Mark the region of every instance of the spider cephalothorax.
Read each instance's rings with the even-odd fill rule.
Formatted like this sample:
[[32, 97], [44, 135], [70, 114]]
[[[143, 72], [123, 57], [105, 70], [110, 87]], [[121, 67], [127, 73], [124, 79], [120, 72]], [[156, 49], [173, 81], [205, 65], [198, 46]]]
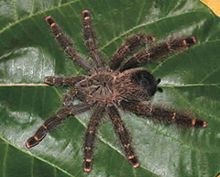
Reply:
[[[110, 61], [110, 66], [106, 65], [101, 55], [97, 50], [95, 37], [92, 29], [90, 13], [87, 9], [82, 12], [83, 32], [86, 46], [88, 49], [93, 62], [90, 63], [81, 57], [73, 47], [71, 40], [63, 33], [61, 29], [49, 15], [45, 19], [50, 26], [57, 41], [71, 59], [87, 71], [89, 75], [81, 76], [64, 77], [54, 76], [47, 76], [44, 82], [49, 85], [54, 86], [66, 86], [71, 88], [64, 96], [63, 101], [63, 107], [53, 116], [45, 121], [42, 126], [38, 129], [34, 135], [27, 140], [26, 147], [30, 148], [38, 144], [46, 135], [49, 131], [57, 126], [66, 118], [89, 110], [94, 109], [85, 134], [84, 155], [84, 172], [91, 172], [91, 164], [93, 157], [93, 152], [95, 141], [95, 137], [97, 130], [102, 118], [107, 114], [112, 123], [121, 143], [125, 154], [128, 160], [135, 168], [139, 167], [138, 159], [133, 147], [131, 138], [120, 116], [118, 109], [131, 112], [146, 118], [151, 118], [160, 122], [173, 123], [186, 127], [201, 127], [206, 128], [207, 122], [196, 118], [192, 115], [179, 112], [173, 110], [150, 104], [150, 100], [157, 90], [162, 91], [158, 85], [161, 79], [156, 79], [153, 75], [144, 69], [139, 67], [141, 64], [150, 62], [156, 60], [162, 59], [168, 54], [177, 51], [181, 51], [195, 44], [196, 40], [194, 36], [176, 39], [156, 45], [148, 49], [143, 49], [135, 54], [134, 50], [138, 47], [142, 47], [146, 44], [154, 41], [154, 37], [149, 35], [141, 34], [135, 34], [128, 38], [118, 49]], [[78, 99], [80, 103], [74, 105], [74, 99]], [[129, 58], [127, 57], [133, 55]]]

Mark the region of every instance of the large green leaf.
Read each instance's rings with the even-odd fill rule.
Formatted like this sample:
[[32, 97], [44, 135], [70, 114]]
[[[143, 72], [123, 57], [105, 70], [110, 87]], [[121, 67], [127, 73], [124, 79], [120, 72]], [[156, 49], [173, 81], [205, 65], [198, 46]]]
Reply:
[[147, 67], [158, 78], [162, 78], [163, 93], [157, 93], [153, 99], [154, 102], [177, 109], [193, 112], [208, 121], [208, 129], [184, 129], [171, 125], [156, 124], [128, 113], [120, 112], [132, 135], [134, 144], [142, 166], [138, 169], [133, 169], [124, 157], [116, 137], [113, 133], [112, 125], [106, 121], [100, 129], [92, 172], [88, 175], [83, 173], [81, 164], [83, 157], [82, 149], [84, 132], [89, 118], [89, 112], [68, 120], [48, 135], [42, 143], [29, 151], [24, 146], [25, 140], [32, 135], [42, 122], [55, 112], [61, 104], [60, 98], [64, 90], [47, 87], [0, 87], [0, 177], [37, 177], [48, 176], [55, 177], [82, 176], [141, 177], [149, 176], [178, 177], [212, 177], [220, 171], [220, 98], [219, 94], [220, 86], [220, 20], [211, 13], [206, 7], [196, 0], [138, 0], [134, 1], [124, 0], [97, 0], [89, 1], [83, 0], [73, 1], [69, 0], [62, 1], [55, 0], [45, 1], [41, 0], [37, 1], [21, 0], [14, 1], [6, 0], [0, 2], [0, 83], [41, 83], [44, 77], [50, 75], [73, 75], [84, 72], [79, 68], [73, 65], [71, 61], [67, 59], [52, 37], [43, 19], [44, 15], [52, 15], [60, 25], [74, 40], [77, 47], [83, 56], [87, 56], [81, 35], [80, 11], [86, 8], [91, 10], [100, 49], [105, 55], [107, 60], [127, 36], [139, 32], [144, 32], [155, 35], [159, 41], [180, 36], [196, 35], [199, 42], [187, 51], [170, 56], [164, 61]]

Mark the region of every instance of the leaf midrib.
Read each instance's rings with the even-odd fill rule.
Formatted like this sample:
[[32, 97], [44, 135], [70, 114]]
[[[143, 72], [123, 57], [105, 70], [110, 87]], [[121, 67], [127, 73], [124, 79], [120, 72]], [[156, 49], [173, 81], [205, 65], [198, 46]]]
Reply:
[[[158, 22], [165, 19], [172, 18], [179, 16], [185, 15], [186, 14], [202, 12], [203, 11], [198, 11], [201, 9], [196, 9], [195, 11], [191, 12], [187, 12], [180, 15], [169, 16], [165, 17], [153, 22], [149, 23], [144, 23], [136, 26], [124, 32], [113, 38], [101, 47], [100, 48], [99, 50], [103, 50], [117, 40], [126, 35], [137, 29], [150, 24]], [[45, 11], [40, 11], [34, 14], [32, 14], [23, 18], [19, 19], [5, 27], [0, 31], [0, 35], [12, 27], [21, 22], [29, 19], [35, 16], [40, 15], [48, 11], [49, 11], [75, 3], [81, 0], [77, 0], [63, 4], [60, 6], [55, 6], [52, 8]], [[60, 170], [66, 174], [70, 176], [74, 176], [73, 175], [62, 169], [60, 167], [53, 164], [48, 161], [41, 158], [31, 153], [28, 153], [27, 151], [20, 149], [12, 144], [4, 138], [2, 137], [4, 136], [0, 136], [0, 137], [3, 141], [17, 149], [22, 152], [32, 156], [35, 158], [40, 160]], [[213, 86], [219, 86], [220, 84], [220, 83], [215, 83], [217, 84], [195, 84], [175, 85], [170, 84], [161, 85], [164, 87], [194, 87]], [[162, 135], [172, 139], [173, 140], [177, 142], [181, 142], [181, 145], [184, 144], [184, 143], [192, 149], [198, 150], [201, 151], [201, 149], [196, 148], [185, 143], [185, 142], [179, 141], [175, 138], [171, 136], [169, 136], [163, 132], [159, 131]], [[112, 149], [113, 149], [121, 155], [123, 156], [120, 151], [113, 146], [108, 142], [100, 135], [98, 135], [98, 137], [100, 140], [102, 142], [107, 145]], [[77, 118], [77, 119], [81, 125], [82, 124], [85, 128], [87, 126], [84, 124]], [[149, 171], [145, 167], [141, 166], [144, 170]], [[216, 40], [219, 42], [220, 40]], [[213, 41], [208, 41], [211, 42]]]
[[197, 84], [178, 84], [180, 85], [174, 84], [160, 84], [161, 87], [166, 88], [179, 88], [188, 87], [186, 88], [193, 87], [219, 87], [220, 85], [220, 83], [218, 83], [210, 84], [212, 83], [208, 84], [199, 83]]

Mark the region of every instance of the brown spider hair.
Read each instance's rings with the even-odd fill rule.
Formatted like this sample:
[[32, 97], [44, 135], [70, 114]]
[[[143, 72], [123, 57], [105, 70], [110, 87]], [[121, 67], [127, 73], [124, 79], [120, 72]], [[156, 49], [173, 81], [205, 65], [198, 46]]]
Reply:
[[[43, 123], [33, 136], [28, 139], [25, 144], [27, 148], [31, 148], [41, 142], [47, 133], [59, 125], [62, 121], [71, 116], [94, 109], [85, 134], [84, 153], [84, 160], [83, 167], [85, 172], [90, 172], [92, 168], [93, 153], [94, 149], [97, 130], [103, 117], [107, 114], [114, 127], [115, 132], [118, 136], [126, 157], [135, 169], [140, 165], [138, 158], [132, 145], [132, 139], [119, 113], [118, 109], [131, 112], [144, 118], [151, 118], [160, 122], [172, 123], [186, 127], [199, 127], [206, 128], [207, 122], [201, 119], [195, 118], [194, 116], [158, 106], [152, 105], [150, 102], [155, 93], [162, 90], [158, 85], [161, 79], [156, 79], [152, 74], [145, 69], [140, 67], [142, 64], [160, 60], [165, 58], [169, 54], [189, 48], [196, 43], [196, 38], [193, 36], [182, 38], [178, 38], [167, 42], [163, 42], [148, 49], [143, 49], [144, 45], [152, 43], [155, 39], [153, 36], [144, 34], [134, 34], [126, 39], [113, 56], [108, 67], [97, 47], [95, 34], [92, 28], [91, 18], [89, 10], [83, 10], [82, 14], [83, 34], [86, 46], [92, 60], [92, 64], [82, 57], [73, 46], [73, 42], [66, 36], [50, 15], [44, 18], [49, 25], [56, 40], [72, 61], [76, 63], [88, 72], [88, 75], [67, 77], [53, 76], [46, 76], [44, 82], [51, 86], [63, 86], [71, 88], [64, 96], [63, 101], [63, 106], [52, 116]], [[74, 99], [78, 99], [80, 103], [74, 105]], [[143, 48], [135, 53], [135, 51], [139, 46]]]

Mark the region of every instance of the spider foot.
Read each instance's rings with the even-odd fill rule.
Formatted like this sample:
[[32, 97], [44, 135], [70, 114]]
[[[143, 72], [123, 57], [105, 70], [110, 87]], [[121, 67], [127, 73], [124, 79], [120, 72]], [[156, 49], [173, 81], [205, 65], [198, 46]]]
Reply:
[[140, 167], [140, 163], [138, 161], [137, 157], [133, 155], [132, 155], [128, 157], [129, 162], [131, 163], [134, 168], [136, 168]]
[[39, 144], [46, 135], [47, 133], [47, 129], [45, 125], [42, 125], [37, 131], [34, 136], [30, 137], [26, 142], [25, 144], [26, 148], [30, 149], [31, 148]]
[[83, 170], [84, 168], [84, 172], [89, 173], [91, 172], [92, 168], [91, 163], [91, 159], [85, 159], [84, 163], [83, 167], [84, 165]]

